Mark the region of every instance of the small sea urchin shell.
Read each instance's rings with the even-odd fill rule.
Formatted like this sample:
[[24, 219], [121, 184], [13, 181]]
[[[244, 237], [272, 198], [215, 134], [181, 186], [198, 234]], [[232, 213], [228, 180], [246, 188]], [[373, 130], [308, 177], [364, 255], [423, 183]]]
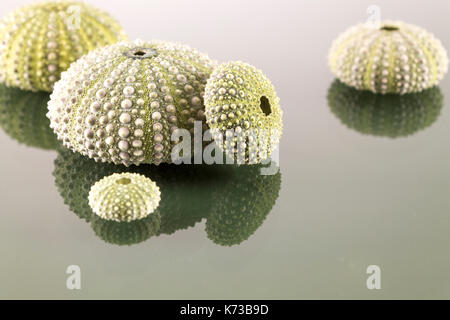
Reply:
[[282, 133], [282, 111], [279, 105], [279, 99], [271, 82], [261, 71], [248, 64], [240, 62], [230, 62], [221, 65], [215, 69], [208, 81], [205, 92], [206, 118], [216, 140], [228, 156], [244, 160], [248, 163], [257, 163], [269, 157], [278, 144]]
[[48, 107], [51, 126], [65, 146], [97, 161], [130, 164], [171, 162], [172, 132], [179, 128], [193, 130], [195, 120], [204, 121], [203, 93], [206, 82], [215, 64], [206, 56], [187, 46], [158, 41], [148, 42], [138, 40], [134, 42], [123, 42], [95, 50], [73, 63], [67, 72], [63, 73], [62, 78], [56, 85]]
[[346, 84], [361, 90], [369, 90], [375, 93], [397, 93], [402, 94], [422, 91], [438, 84], [448, 70], [448, 58], [447, 53], [440, 41], [431, 34], [419, 27], [401, 22], [394, 22], [386, 21], [381, 23], [380, 27], [376, 27], [370, 24], [361, 24], [351, 28], [342, 34], [333, 42], [329, 56], [329, 62], [331, 70], [337, 78]]
[[126, 39], [124, 32], [118, 23], [106, 13], [82, 2], [74, 1], [44, 1], [22, 7], [8, 15], [0, 21], [0, 81], [8, 86], [18, 87], [22, 89], [35, 91], [39, 90], [46, 91], [52, 91], [53, 85], [60, 77], [61, 72], [67, 69], [71, 63], [92, 49]]
[[103, 219], [121, 222], [128, 222], [145, 218], [150, 214], [158, 207], [160, 200], [160, 194], [159, 187], [147, 177], [138, 174], [130, 173], [122, 173], [109, 176], [102, 179], [92, 186], [89, 196], [89, 204], [94, 212]]
[[161, 195], [161, 200], [158, 207], [154, 213], [159, 213], [161, 217], [161, 227], [156, 234], [170, 234], [178, 230], [193, 226], [208, 214], [210, 204], [209, 197], [211, 188], [208, 183], [212, 180], [219, 180], [214, 166], [200, 165], [193, 166], [187, 165], [162, 164], [158, 166], [150, 165], [132, 166], [128, 168], [110, 163], [97, 163], [93, 160], [62, 147], [57, 149], [57, 156], [54, 162], [54, 170], [55, 184], [64, 202], [74, 214], [87, 222], [93, 221], [97, 216], [93, 213], [88, 200], [90, 190], [95, 183], [105, 177], [117, 173], [129, 172], [144, 175], [156, 183], [160, 189]]
[[[141, 242], [152, 236], [167, 235], [195, 226], [199, 222], [206, 219], [206, 231], [210, 239], [217, 244], [226, 246], [238, 244], [247, 239], [259, 228], [275, 203], [281, 186], [281, 174], [279, 170], [272, 175], [261, 175], [261, 169], [268, 166], [258, 165], [247, 166], [229, 165], [185, 165], [163, 164], [159, 166], [148, 165], [134, 166], [128, 168], [107, 163], [100, 163], [64, 148], [60, 148], [55, 163], [54, 175], [57, 188], [64, 201], [77, 216], [90, 223], [97, 236], [108, 243], [129, 245]], [[95, 182], [114, 173], [126, 171], [143, 175], [154, 180], [161, 189], [161, 200], [157, 209], [145, 219], [128, 222], [119, 222], [102, 219], [92, 211], [88, 202], [89, 192]]]
[[331, 111], [348, 127], [364, 134], [394, 138], [411, 135], [433, 124], [439, 116], [443, 103], [443, 96], [440, 88], [436, 86], [418, 93], [412, 93], [403, 95], [391, 94], [382, 95], [364, 91], [357, 90], [344, 84], [338, 80], [335, 80], [328, 91], [328, 101]]

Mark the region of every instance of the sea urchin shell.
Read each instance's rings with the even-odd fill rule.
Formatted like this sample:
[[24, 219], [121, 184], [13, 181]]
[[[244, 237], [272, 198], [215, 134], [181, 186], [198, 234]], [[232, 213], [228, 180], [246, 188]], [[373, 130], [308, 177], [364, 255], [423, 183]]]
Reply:
[[160, 194], [159, 187], [147, 177], [138, 174], [130, 173], [112, 174], [102, 179], [92, 186], [89, 196], [89, 204], [95, 214], [106, 220], [111, 220], [119, 222], [128, 222], [145, 218], [150, 214], [158, 207], [160, 199]]
[[204, 120], [203, 92], [206, 82], [215, 64], [206, 56], [187, 46], [158, 41], [148, 42], [138, 40], [134, 42], [123, 42], [95, 50], [73, 63], [67, 72], [63, 73], [62, 78], [56, 85], [48, 106], [51, 125], [60, 140], [68, 147], [98, 161], [129, 164], [171, 162], [171, 133], [178, 128], [193, 129], [195, 120]]
[[380, 27], [375, 27], [369, 24], [362, 24], [352, 27], [341, 35], [334, 41], [329, 54], [329, 62], [331, 70], [343, 83], [361, 90], [369, 90], [375, 93], [397, 93], [401, 94], [419, 92], [438, 84], [448, 70], [448, 59], [446, 51], [439, 40], [422, 28], [401, 22], [394, 22], [386, 21], [381, 23]]
[[44, 1], [22, 7], [8, 15], [0, 21], [0, 81], [8, 86], [18, 87], [22, 89], [36, 91], [52, 91], [53, 85], [60, 77], [61, 72], [67, 69], [71, 63], [91, 50], [101, 46], [114, 43], [127, 38], [120, 25], [106, 13], [82, 2], [74, 1]]
[[[243, 160], [247, 163], [257, 163], [269, 157], [278, 144], [282, 133], [282, 111], [279, 105], [279, 99], [271, 82], [261, 71], [248, 64], [240, 62], [230, 62], [221, 65], [215, 69], [208, 81], [205, 92], [206, 118], [216, 140], [228, 156]], [[247, 141], [251, 140], [257, 145], [252, 148]], [[222, 144], [219, 139], [224, 139]], [[233, 135], [231, 139], [226, 139]]]

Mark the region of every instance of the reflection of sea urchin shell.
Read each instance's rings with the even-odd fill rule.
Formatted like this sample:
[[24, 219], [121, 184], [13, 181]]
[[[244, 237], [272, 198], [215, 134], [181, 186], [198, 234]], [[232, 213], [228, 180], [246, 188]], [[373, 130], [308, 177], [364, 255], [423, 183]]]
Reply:
[[[226, 154], [233, 158], [237, 158], [249, 163], [256, 163], [269, 157], [278, 144], [282, 133], [282, 111], [279, 105], [279, 99], [271, 82], [261, 71], [250, 65], [240, 62], [229, 62], [221, 65], [215, 69], [208, 81], [205, 92], [206, 115], [207, 121], [212, 130], [216, 140], [223, 136], [224, 143], [219, 142]], [[226, 140], [230, 134], [234, 135], [233, 139]], [[246, 134], [254, 140], [247, 140]], [[259, 144], [251, 146], [252, 143]]]
[[422, 28], [401, 22], [393, 22], [385, 21], [378, 28], [370, 24], [362, 24], [352, 27], [337, 38], [333, 43], [329, 56], [330, 67], [335, 76], [347, 85], [363, 90], [369, 90], [376, 93], [405, 93], [418, 92], [437, 85], [444, 76], [448, 69], [448, 59], [446, 51], [439, 40]]
[[91, 223], [92, 228], [97, 236], [108, 243], [119, 245], [131, 245], [140, 243], [156, 235], [160, 227], [161, 219], [160, 214], [152, 214], [143, 219], [129, 222], [121, 222], [111, 221], [95, 217]]
[[33, 92], [21, 90], [17, 88], [10, 88], [0, 85], [0, 127], [13, 139], [28, 146], [49, 150], [57, 149], [58, 142], [55, 135], [49, 126], [49, 121], [45, 115], [47, 111], [47, 103], [49, 99], [49, 94], [42, 92]]
[[143, 219], [153, 212], [158, 207], [160, 199], [160, 192], [158, 186], [148, 178], [139, 174], [129, 173], [122, 173], [109, 176], [102, 179], [92, 186], [89, 196], [89, 204], [94, 212], [103, 219], [121, 222], [127, 222], [135, 220]]
[[51, 121], [51, 126], [66, 146], [96, 160], [117, 163], [130, 164], [171, 162], [171, 133], [178, 128], [193, 129], [195, 120], [204, 120], [203, 91], [214, 64], [208, 57], [186, 46], [159, 41], [145, 42], [138, 40], [134, 42], [123, 42], [93, 51], [72, 64], [68, 71], [62, 74], [62, 79], [56, 85], [50, 101], [48, 117]]
[[439, 87], [434, 87], [423, 91], [419, 93], [412, 93], [403, 95], [389, 94], [384, 95], [376, 94], [366, 91], [360, 91], [343, 84], [339, 80], [335, 80], [330, 88], [328, 92], [328, 102], [332, 112], [348, 127], [364, 134], [389, 137], [393, 138], [410, 135], [429, 126], [436, 121], [443, 105], [443, 96]]
[[261, 175], [262, 165], [255, 166], [230, 166], [229, 178], [228, 181], [219, 183], [217, 188], [214, 192], [213, 199], [213, 206], [206, 223], [206, 231], [209, 239], [218, 245], [229, 246], [238, 245], [249, 238], [263, 223], [273, 207], [278, 197], [281, 185], [281, 173], [279, 169], [276, 174], [270, 175]]
[[34, 91], [38, 90], [51, 91], [55, 82], [60, 78], [61, 72], [67, 69], [71, 63], [92, 49], [126, 39], [124, 32], [118, 23], [106, 13], [82, 2], [74, 1], [45, 1], [22, 7], [10, 14], [0, 21], [0, 81], [6, 85]]

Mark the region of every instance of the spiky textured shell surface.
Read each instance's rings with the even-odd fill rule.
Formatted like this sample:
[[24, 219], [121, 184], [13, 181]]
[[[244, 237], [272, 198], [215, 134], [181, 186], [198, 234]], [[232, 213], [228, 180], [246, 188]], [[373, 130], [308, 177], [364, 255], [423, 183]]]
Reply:
[[343, 84], [339, 80], [335, 80], [329, 90], [328, 95], [328, 101], [331, 111], [348, 127], [364, 134], [389, 137], [393, 138], [411, 135], [433, 124], [439, 116], [443, 105], [443, 94], [438, 86], [423, 91], [419, 93], [413, 93], [402, 95], [390, 94], [382, 95], [376, 94], [366, 91], [360, 91]]
[[52, 91], [53, 85], [60, 77], [61, 72], [67, 69], [72, 62], [95, 48], [127, 39], [121, 27], [109, 14], [83, 2], [73, 1], [41, 1], [18, 9], [7, 16], [0, 21], [0, 81], [8, 86], [12, 86], [34, 91], [40, 90], [45, 91]]
[[402, 94], [422, 91], [438, 84], [448, 70], [448, 58], [447, 53], [440, 41], [430, 33], [417, 26], [398, 21], [383, 21], [378, 28], [371, 24], [362, 24], [352, 27], [341, 35], [333, 42], [329, 55], [329, 62], [331, 70], [338, 79], [350, 86], [363, 90], [367, 90], [377, 93], [397, 93]]
[[[279, 103], [279, 99], [271, 82], [261, 71], [248, 64], [240, 62], [230, 62], [221, 65], [214, 70], [207, 84], [205, 92], [206, 118], [216, 140], [228, 156], [245, 160], [246, 163], [257, 163], [269, 157], [279, 143], [282, 132], [282, 111]], [[251, 140], [259, 145], [250, 147]], [[251, 137], [249, 141], [247, 136]]]
[[10, 88], [0, 85], [0, 126], [4, 131], [7, 134], [18, 142], [29, 146], [48, 150], [52, 150], [56, 149], [58, 142], [55, 135], [49, 126], [49, 121], [45, 115], [47, 111], [47, 103], [49, 99], [49, 94], [42, 92], [36, 92], [25, 91], [15, 88]]
[[98, 161], [120, 163], [128, 166], [132, 164], [170, 162], [172, 145], [171, 135], [174, 130], [181, 128], [193, 130], [195, 120], [203, 121], [204, 117], [203, 95], [206, 82], [215, 64], [205, 55], [187, 46], [160, 41], [146, 42], [138, 40], [134, 42], [123, 42], [95, 50], [73, 63], [67, 72], [63, 73], [62, 78], [56, 85], [48, 106], [51, 125], [60, 140], [71, 149]]
[[109, 176], [102, 179], [92, 186], [89, 195], [89, 204], [94, 212], [103, 219], [121, 222], [128, 222], [142, 219], [153, 213], [158, 206], [160, 201], [160, 190], [156, 183], [142, 175], [134, 173], [120, 173]]

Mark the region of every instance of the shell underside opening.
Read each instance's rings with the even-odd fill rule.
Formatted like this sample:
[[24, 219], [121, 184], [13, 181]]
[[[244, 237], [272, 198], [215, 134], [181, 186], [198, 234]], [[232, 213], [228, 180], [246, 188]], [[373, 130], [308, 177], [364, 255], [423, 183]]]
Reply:
[[157, 56], [158, 54], [157, 50], [150, 48], [146, 48], [136, 47], [138, 48], [133, 48], [125, 52], [124, 51], [124, 55], [130, 58], [135, 59], [148, 59]]
[[272, 113], [271, 106], [270, 102], [266, 96], [262, 96], [260, 99], [260, 108], [265, 115], [268, 116]]

